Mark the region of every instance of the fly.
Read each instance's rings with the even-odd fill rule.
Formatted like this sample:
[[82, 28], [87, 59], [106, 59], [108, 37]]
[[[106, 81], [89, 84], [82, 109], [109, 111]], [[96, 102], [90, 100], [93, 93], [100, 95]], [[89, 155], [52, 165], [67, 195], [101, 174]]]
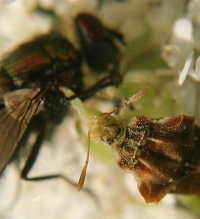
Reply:
[[[28, 180], [43, 180], [55, 178], [63, 178], [67, 180], [65, 177], [59, 174], [43, 176], [38, 176], [29, 178], [28, 174], [37, 158], [39, 152], [47, 129], [52, 126], [60, 124], [66, 115], [70, 105], [69, 101], [77, 97], [83, 100], [90, 97], [103, 88], [121, 83], [122, 77], [119, 73], [119, 62], [121, 58], [121, 52], [118, 46], [116, 45], [115, 40], [121, 40], [119, 35], [108, 29], [95, 17], [87, 13], [80, 13], [75, 18], [75, 24], [79, 38], [80, 36], [81, 51], [76, 50], [72, 44], [61, 34], [52, 32], [46, 35], [37, 37], [31, 41], [23, 44], [9, 54], [1, 61], [0, 78], [0, 137], [1, 141], [0, 146], [0, 176], [3, 173], [6, 167], [16, 156], [21, 146], [26, 145], [28, 139], [34, 131], [37, 135], [36, 140], [32, 146], [24, 166], [21, 172], [21, 178]], [[84, 58], [86, 59], [89, 66], [97, 72], [107, 71], [108, 75], [104, 76], [88, 89], [83, 82], [83, 75], [81, 67]], [[73, 91], [74, 95], [70, 96], [66, 96], [61, 89], [64, 87]], [[103, 31], [99, 37], [99, 30]]]

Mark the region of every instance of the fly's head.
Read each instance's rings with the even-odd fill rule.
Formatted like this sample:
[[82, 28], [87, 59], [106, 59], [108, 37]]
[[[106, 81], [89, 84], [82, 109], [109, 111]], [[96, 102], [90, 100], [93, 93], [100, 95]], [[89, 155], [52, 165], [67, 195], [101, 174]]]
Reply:
[[119, 71], [119, 65], [122, 57], [122, 53], [119, 44], [119, 42], [123, 43], [123, 38], [122, 34], [107, 28], [94, 16], [91, 14], [85, 13], [81, 13], [76, 16], [75, 21], [75, 25], [80, 39], [80, 43], [86, 60], [90, 68], [97, 72], [97, 73], [102, 72], [109, 72], [115, 79], [115, 84], [117, 85], [122, 82], [122, 77]]

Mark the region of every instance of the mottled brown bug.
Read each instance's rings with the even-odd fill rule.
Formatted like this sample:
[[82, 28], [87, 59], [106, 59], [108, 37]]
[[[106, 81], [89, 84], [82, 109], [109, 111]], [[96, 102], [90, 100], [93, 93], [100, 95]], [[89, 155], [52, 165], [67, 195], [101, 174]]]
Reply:
[[89, 122], [85, 120], [92, 137], [100, 140], [108, 144], [119, 166], [125, 171], [133, 174], [137, 182], [139, 191], [147, 203], [152, 202], [158, 202], [168, 193], [191, 194], [200, 195], [200, 191], [199, 187], [200, 183], [200, 128], [196, 126], [194, 117], [183, 115], [177, 115], [166, 118], [159, 119], [155, 119], [143, 116], [137, 116], [119, 122], [112, 114], [121, 108], [135, 101], [146, 93], [147, 89], [144, 89], [137, 93], [124, 104], [119, 108], [110, 113], [103, 113], [97, 112], [92, 116], [91, 114]]

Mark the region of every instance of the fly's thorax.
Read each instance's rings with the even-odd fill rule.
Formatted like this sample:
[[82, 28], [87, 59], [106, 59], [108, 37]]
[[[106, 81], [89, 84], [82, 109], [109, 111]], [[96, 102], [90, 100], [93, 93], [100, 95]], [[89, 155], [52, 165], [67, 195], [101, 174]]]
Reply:
[[76, 50], [70, 42], [61, 35], [56, 33], [49, 33], [49, 34], [37, 37], [33, 40], [23, 44], [16, 49], [8, 55], [1, 61], [2, 67], [0, 71], [0, 84], [2, 91], [11, 89], [11, 85], [15, 87], [15, 89], [32, 88], [41, 88], [44, 84], [49, 82], [56, 83], [61, 85], [66, 86], [75, 91], [82, 89], [82, 74], [80, 69], [81, 67], [82, 57], [79, 51]]

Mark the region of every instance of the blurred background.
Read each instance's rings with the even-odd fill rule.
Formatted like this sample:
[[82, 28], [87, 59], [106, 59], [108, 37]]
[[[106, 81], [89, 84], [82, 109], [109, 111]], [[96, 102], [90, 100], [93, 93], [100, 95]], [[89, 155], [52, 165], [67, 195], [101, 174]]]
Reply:
[[[118, 88], [109, 88], [103, 91], [100, 95], [112, 98], [127, 98], [133, 95], [137, 91], [146, 87], [150, 88], [148, 93], [134, 105], [134, 115], [141, 115], [159, 118], [179, 114], [195, 116], [197, 125], [200, 121], [199, 91], [200, 69], [199, 59], [200, 47], [200, 0], [194, 0], [52, 0], [0, 0], [0, 58], [12, 51], [17, 46], [39, 35], [47, 33], [53, 28], [65, 35], [78, 49], [77, 37], [73, 25], [73, 18], [80, 12], [88, 12], [97, 16], [109, 29], [115, 29], [123, 34], [126, 45], [122, 47], [124, 56], [121, 65], [121, 71], [124, 76], [123, 84]], [[179, 218], [186, 219], [195, 219], [200, 217], [198, 197], [187, 197], [168, 194], [159, 204], [146, 204], [137, 189], [137, 185], [132, 175], [124, 172], [118, 167], [108, 148], [98, 143], [92, 143], [89, 165], [84, 189], [78, 192], [76, 187], [61, 180], [49, 180], [41, 182], [27, 182], [20, 179], [18, 169], [12, 164], [8, 166], [0, 182], [0, 219], [28, 219], [34, 218], [62, 219], [111, 218], [126, 219], [130, 218], [151, 219]], [[85, 161], [87, 145], [87, 136], [82, 129], [82, 124], [76, 111], [71, 109], [62, 124], [56, 129], [51, 137], [45, 141], [36, 163], [31, 171], [31, 175], [37, 175], [57, 172], [62, 173], [75, 183], [77, 183]], [[106, 101], [91, 98], [86, 104], [98, 107], [105, 112], [109, 112], [114, 106]]]

